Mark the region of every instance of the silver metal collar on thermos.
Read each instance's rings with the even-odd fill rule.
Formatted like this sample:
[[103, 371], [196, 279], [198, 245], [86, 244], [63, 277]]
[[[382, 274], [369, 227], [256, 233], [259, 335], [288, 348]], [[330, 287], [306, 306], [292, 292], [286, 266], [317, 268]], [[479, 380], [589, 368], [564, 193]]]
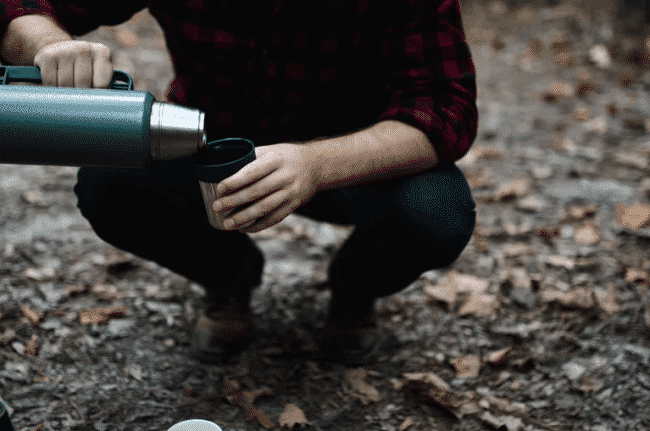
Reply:
[[153, 102], [150, 123], [151, 155], [153, 160], [169, 160], [174, 159], [198, 152], [206, 146], [205, 121], [205, 113], [198, 110], [163, 102]]

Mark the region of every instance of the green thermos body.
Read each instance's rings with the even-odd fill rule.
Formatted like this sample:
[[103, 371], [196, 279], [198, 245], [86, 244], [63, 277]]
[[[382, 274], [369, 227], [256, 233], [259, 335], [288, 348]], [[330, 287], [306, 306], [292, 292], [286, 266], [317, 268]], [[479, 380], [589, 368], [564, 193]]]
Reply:
[[17, 85], [6, 85], [10, 82], [41, 82], [40, 69], [30, 66], [0, 66], [0, 163], [91, 167], [143, 168], [147, 163], [157, 160], [167, 160], [190, 156], [205, 148], [204, 113], [198, 110], [163, 102], [157, 102], [150, 92], [132, 90], [133, 82], [129, 75], [120, 71], [114, 71], [110, 89], [89, 89]]

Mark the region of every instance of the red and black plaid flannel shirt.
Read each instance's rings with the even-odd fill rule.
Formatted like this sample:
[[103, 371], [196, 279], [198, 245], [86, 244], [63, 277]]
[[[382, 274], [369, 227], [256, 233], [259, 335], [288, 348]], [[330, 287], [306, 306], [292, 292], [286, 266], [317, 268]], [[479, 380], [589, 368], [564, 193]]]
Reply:
[[433, 144], [442, 162], [454, 162], [467, 152], [476, 135], [477, 123], [475, 69], [463, 31], [458, 0], [197, 0], [175, 1], [135, 0], [89, 1], [0, 0], [0, 35], [4, 34], [9, 21], [24, 14], [43, 14], [53, 18], [72, 35], [82, 35], [102, 25], [116, 25], [128, 20], [135, 13], [147, 7], [163, 29], [176, 73], [167, 98], [172, 102], [206, 111], [206, 132], [209, 140], [230, 136], [248, 137], [258, 145], [307, 140], [353, 132], [383, 120], [398, 120], [423, 130]]

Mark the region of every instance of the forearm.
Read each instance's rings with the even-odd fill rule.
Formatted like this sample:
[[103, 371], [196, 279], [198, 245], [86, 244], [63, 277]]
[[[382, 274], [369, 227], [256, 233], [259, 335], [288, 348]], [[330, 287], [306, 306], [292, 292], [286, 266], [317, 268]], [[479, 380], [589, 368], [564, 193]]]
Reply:
[[307, 143], [315, 160], [314, 171], [317, 183], [317, 190], [337, 189], [374, 182], [378, 180], [417, 174], [435, 167], [439, 163], [435, 150], [424, 133], [418, 129], [405, 123], [391, 120], [381, 122], [361, 131], [339, 137]]
[[44, 46], [49, 44], [74, 39], [55, 22], [51, 18], [41, 15], [26, 15], [17, 18], [9, 23], [7, 30], [0, 44], [0, 56], [6, 63], [17, 65], [33, 65], [35, 54]]

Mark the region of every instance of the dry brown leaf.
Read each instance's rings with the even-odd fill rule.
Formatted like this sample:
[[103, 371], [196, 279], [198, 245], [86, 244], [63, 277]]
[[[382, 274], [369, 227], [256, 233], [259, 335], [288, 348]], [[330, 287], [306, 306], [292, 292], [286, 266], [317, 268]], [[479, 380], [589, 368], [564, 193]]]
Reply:
[[532, 285], [532, 280], [528, 273], [527, 269], [523, 267], [513, 267], [505, 270], [505, 278], [501, 273], [501, 282], [509, 281], [514, 287], [530, 290]]
[[588, 74], [582, 74], [578, 79], [575, 88], [577, 95], [581, 97], [586, 95], [595, 91], [595, 85], [590, 75]]
[[38, 342], [38, 338], [36, 335], [32, 335], [31, 339], [25, 347], [25, 351], [24, 352], [26, 356], [33, 356], [37, 353], [39, 345]]
[[621, 164], [643, 170], [647, 168], [650, 163], [649, 159], [647, 156], [633, 152], [618, 152], [614, 154], [616, 162]]
[[39, 206], [46, 206], [46, 200], [45, 196], [42, 191], [38, 190], [28, 190], [23, 193], [22, 196], [27, 203]]
[[400, 390], [404, 387], [405, 383], [405, 382], [399, 379], [395, 378], [391, 378], [390, 381], [392, 386], [394, 390]]
[[538, 251], [529, 244], [521, 242], [515, 243], [507, 243], [502, 246], [502, 250], [506, 256], [511, 257], [520, 256], [530, 254], [534, 254]]
[[462, 316], [472, 314], [478, 317], [492, 315], [498, 306], [497, 300], [495, 295], [475, 292], [472, 292], [467, 299], [459, 309], [458, 314]]
[[119, 316], [127, 314], [127, 308], [123, 305], [117, 305], [119, 306], [105, 307], [97, 307], [85, 310], [79, 311], [79, 318], [80, 324], [85, 325], [89, 325], [95, 323], [105, 323], [111, 318], [115, 316]]
[[579, 389], [584, 392], [589, 393], [594, 393], [598, 392], [602, 389], [604, 385], [602, 381], [594, 379], [589, 376], [582, 376], [581, 383]]
[[451, 389], [449, 385], [441, 378], [437, 374], [430, 372], [415, 372], [411, 373], [404, 373], [403, 375], [408, 381], [417, 382], [421, 382], [435, 387], [442, 391], [450, 391]]
[[258, 397], [262, 396], [266, 396], [271, 394], [271, 390], [268, 388], [259, 388], [261, 389], [257, 389], [250, 391], [243, 391], [244, 395], [244, 400], [247, 405], [252, 405]]
[[603, 116], [601, 116], [588, 121], [584, 125], [585, 130], [592, 132], [595, 132], [599, 134], [604, 134], [607, 130], [607, 119]]
[[257, 420], [257, 422], [261, 424], [264, 428], [269, 429], [274, 427], [274, 424], [267, 413], [255, 407], [251, 407], [247, 412], [246, 416], [248, 420]]
[[620, 74], [619, 73], [618, 81], [621, 86], [626, 88], [634, 84], [635, 80], [635, 76], [632, 74], [628, 72], [624, 72]]
[[434, 284], [427, 280], [425, 280], [423, 286], [423, 292], [434, 300], [445, 303], [451, 309], [454, 307], [457, 299], [457, 295], [458, 295], [456, 286], [454, 284], [442, 282], [443, 283]]
[[558, 255], [553, 255], [551, 256], [547, 256], [545, 260], [547, 264], [557, 267], [562, 267], [568, 270], [573, 270], [576, 264], [574, 259]]
[[650, 205], [642, 203], [638, 203], [630, 206], [623, 204], [617, 204], [616, 211], [617, 220], [621, 226], [629, 229], [636, 230], [650, 226]]
[[498, 398], [491, 395], [486, 395], [485, 399], [489, 404], [490, 406], [495, 408], [502, 412], [507, 413], [512, 413], [525, 414], [528, 412], [528, 408], [525, 404], [518, 402], [512, 402], [504, 398]]
[[38, 312], [26, 306], [21, 306], [20, 309], [21, 313], [33, 326], [37, 326], [44, 316], [43, 313]]
[[43, 269], [27, 268], [23, 273], [24, 276], [30, 279], [40, 281], [48, 279], [54, 277], [56, 271], [52, 268], [41, 268]]
[[563, 67], [570, 67], [574, 65], [576, 60], [574, 54], [570, 52], [560, 52], [554, 56], [554, 61]]
[[99, 284], [91, 287], [90, 291], [95, 294], [101, 298], [109, 300], [120, 299], [125, 295], [118, 290], [117, 286], [110, 284]]
[[545, 238], [550, 239], [556, 238], [556, 237], [560, 236], [560, 229], [556, 226], [548, 225], [547, 225], [540, 227], [538, 230], [538, 235]]
[[246, 408], [252, 407], [255, 400], [260, 396], [264, 395], [268, 395], [272, 392], [267, 388], [262, 388], [250, 391], [240, 390], [235, 390], [226, 396], [227, 400], [232, 403], [241, 407]]
[[586, 218], [591, 218], [595, 215], [597, 208], [597, 204], [589, 204], [587, 205], [574, 205], [568, 206], [565, 210], [565, 215], [562, 221], [569, 222], [580, 221]]
[[486, 291], [489, 285], [489, 281], [484, 279], [469, 275], [460, 274], [455, 271], [449, 271], [443, 280], [435, 285], [425, 281], [423, 288], [425, 294], [437, 301], [443, 302], [447, 304], [449, 308], [453, 308], [457, 302], [458, 298], [461, 293], [473, 293]]
[[448, 275], [453, 279], [453, 281], [457, 286], [458, 292], [482, 292], [486, 291], [489, 285], [489, 280], [465, 274], [460, 274], [452, 270]]
[[588, 223], [575, 230], [574, 236], [574, 241], [578, 243], [590, 245], [597, 244], [601, 238], [599, 233], [595, 226], [590, 223]]
[[564, 36], [556, 36], [550, 46], [554, 50], [558, 52], [563, 52], [569, 50], [571, 47], [571, 43], [569, 39]]
[[90, 289], [87, 288], [89, 287], [82, 284], [77, 284], [73, 285], [69, 285], [65, 287], [66, 292], [66, 296], [72, 296], [86, 292]]
[[551, 85], [551, 90], [542, 93], [542, 99], [547, 102], [552, 103], [557, 102], [566, 98], [574, 95], [574, 89], [569, 85], [565, 83], [556, 82]]
[[481, 229], [476, 229], [473, 236], [474, 238], [474, 246], [477, 251], [481, 252], [487, 250], [488, 246], [488, 243], [486, 238]]
[[504, 429], [507, 431], [521, 431], [524, 427], [523, 421], [519, 418], [512, 416], [495, 416], [488, 412], [483, 412], [479, 418], [483, 421], [496, 429], [500, 430]]
[[646, 271], [636, 268], [630, 268], [632, 267], [626, 269], [625, 281], [630, 282], [638, 282], [643, 283], [650, 284], [650, 274]]
[[[502, 156], [502, 150], [498, 146], [492, 145], [484, 145], [475, 147], [473, 151], [477, 158], [487, 160], [499, 160]], [[488, 173], [491, 174], [491, 170], [488, 170]]]
[[411, 426], [415, 425], [415, 422], [412, 417], [409, 416], [404, 420], [400, 426], [399, 425], [398, 431], [404, 431], [411, 427]]
[[464, 405], [471, 404], [472, 400], [452, 392], [450, 387], [445, 381], [435, 374], [430, 372], [419, 372], [415, 373], [405, 373], [404, 375], [407, 379], [407, 387], [419, 396], [424, 403], [433, 404], [441, 407], [458, 418], [475, 411], [470, 405], [468, 409], [463, 409]]
[[505, 46], [505, 45], [502, 39], [497, 35], [492, 40], [492, 46], [495, 51], [499, 51], [502, 50]]
[[237, 381], [228, 379], [226, 379], [224, 383], [223, 391], [226, 396], [234, 394], [237, 391], [241, 389], [241, 385]]
[[492, 170], [488, 168], [484, 168], [478, 174], [474, 173], [474, 174], [467, 175], [467, 179], [468, 183], [472, 189], [484, 187], [491, 187], [494, 183], [493, 173]]
[[253, 403], [258, 396], [270, 394], [270, 389], [266, 388], [257, 389], [252, 391], [245, 391], [240, 389], [240, 385], [237, 381], [231, 380], [226, 380], [224, 387], [225, 398], [231, 403], [243, 409], [248, 420], [257, 420], [264, 428], [272, 428], [274, 425], [269, 416], [264, 412], [254, 407]]
[[608, 289], [598, 288], [598, 287], [594, 289], [594, 295], [599, 308], [609, 315], [612, 315], [620, 312], [621, 308], [616, 295], [616, 291], [613, 285], [610, 285]]
[[455, 368], [456, 374], [458, 378], [474, 378], [478, 377], [481, 365], [481, 361], [478, 355], [463, 355], [450, 360], [451, 365]]
[[486, 359], [490, 364], [498, 366], [503, 366], [507, 362], [508, 356], [509, 351], [510, 352], [511, 348], [506, 348], [491, 352], [486, 356]]
[[365, 381], [365, 379], [368, 375], [368, 372], [362, 368], [356, 368], [358, 369], [349, 370], [345, 373], [344, 388], [345, 392], [359, 399], [365, 406], [371, 402], [377, 402], [382, 399], [381, 395], [375, 387]]
[[305, 415], [303, 411], [296, 405], [292, 403], [289, 403], [285, 405], [284, 409], [279, 418], [279, 425], [282, 427], [287, 427], [291, 430], [297, 424], [311, 424], [307, 420]]
[[517, 202], [516, 207], [521, 210], [531, 212], [540, 212], [544, 210], [547, 206], [546, 201], [542, 198], [538, 196], [526, 196], [521, 199]]
[[574, 111], [573, 115], [575, 120], [578, 121], [585, 121], [591, 118], [591, 114], [589, 110], [586, 108], [578, 108]]
[[564, 152], [573, 153], [577, 150], [577, 146], [575, 142], [569, 138], [564, 137], [560, 138], [556, 138], [552, 140], [551, 145], [554, 150], [560, 152]]
[[483, 42], [489, 38], [490, 34], [486, 31], [481, 29], [474, 28], [469, 31], [467, 36], [467, 40], [472, 42], [477, 43]]
[[565, 97], [569, 97], [574, 95], [574, 89], [569, 85], [565, 83], [553, 83], [551, 93], [557, 96]]
[[525, 195], [529, 192], [531, 185], [529, 180], [525, 178], [516, 178], [498, 186], [494, 193], [495, 200], [507, 200], [517, 198]]
[[568, 308], [590, 309], [595, 306], [595, 303], [593, 291], [589, 288], [576, 288], [569, 292], [565, 292], [553, 289], [543, 289], [540, 296], [541, 301], [547, 303], [557, 302]]

